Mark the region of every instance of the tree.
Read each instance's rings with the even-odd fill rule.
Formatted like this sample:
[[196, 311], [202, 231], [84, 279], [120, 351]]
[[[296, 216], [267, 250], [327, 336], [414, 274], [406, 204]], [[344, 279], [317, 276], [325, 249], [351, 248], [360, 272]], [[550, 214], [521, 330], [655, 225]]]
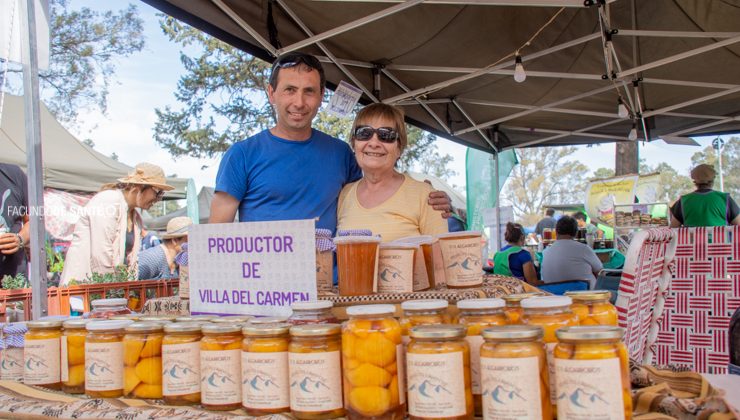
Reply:
[[[49, 69], [40, 71], [39, 76], [44, 102], [59, 121], [74, 122], [82, 108], [98, 108], [105, 114], [109, 87], [115, 72], [115, 59], [125, 57], [141, 50], [144, 46], [143, 21], [139, 18], [136, 6], [132, 5], [115, 13], [111, 11], [99, 12], [84, 7], [79, 10], [69, 10], [67, 0], [50, 0], [50, 56]], [[19, 80], [11, 84], [10, 90], [14, 93], [21, 93], [23, 84]], [[19, 76], [22, 71], [20, 66], [14, 66], [8, 71]]]
[[547, 204], [580, 203], [584, 202], [584, 195], [586, 184], [587, 166], [567, 159], [576, 151], [576, 147], [543, 147], [518, 149], [519, 165], [515, 166], [503, 190], [504, 198], [514, 209], [516, 216], [526, 225], [532, 225], [536, 223], [539, 217], [542, 206]]
[[[655, 166], [649, 166], [643, 158], [639, 162], [640, 174], [645, 175], [658, 172], [660, 175], [660, 181], [662, 188], [662, 194], [656, 198], [658, 202], [663, 202], [670, 203], [676, 200], [682, 194], [688, 193], [693, 190], [693, 184], [690, 178], [684, 175], [679, 174], [673, 167], [666, 163], [662, 162]], [[600, 179], [613, 177], [615, 173], [611, 168], [598, 168], [591, 177]]]
[[[740, 138], [732, 136], [729, 140], [725, 140], [725, 144], [722, 150], [722, 166], [724, 186], [724, 191], [730, 193], [732, 197], [737, 200], [740, 195]], [[701, 151], [694, 154], [691, 159], [692, 163], [692, 167], [704, 163], [713, 165], [718, 174], [714, 184], [714, 189], [720, 190], [719, 175], [719, 164], [716, 151], [711, 145]]]

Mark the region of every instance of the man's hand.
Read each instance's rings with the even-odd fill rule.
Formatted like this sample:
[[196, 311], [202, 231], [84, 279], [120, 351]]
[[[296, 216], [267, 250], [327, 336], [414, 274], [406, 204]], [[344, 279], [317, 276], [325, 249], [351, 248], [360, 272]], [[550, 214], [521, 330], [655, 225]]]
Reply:
[[453, 210], [450, 197], [443, 191], [432, 191], [429, 195], [428, 204], [432, 206], [436, 211], [442, 211], [442, 217], [446, 219], [452, 215]]
[[217, 191], [214, 195], [211, 205], [209, 220], [209, 223], [233, 223], [240, 203], [236, 198], [225, 192]]
[[14, 254], [20, 250], [21, 246], [19, 237], [14, 233], [5, 233], [0, 235], [0, 251], [2, 254], [9, 255]]

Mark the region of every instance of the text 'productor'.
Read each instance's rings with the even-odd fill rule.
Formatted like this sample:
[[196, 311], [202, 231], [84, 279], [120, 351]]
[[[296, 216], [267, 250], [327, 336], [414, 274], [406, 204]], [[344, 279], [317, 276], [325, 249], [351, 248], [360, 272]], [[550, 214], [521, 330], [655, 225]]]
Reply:
[[274, 236], [264, 235], [266, 236], [242, 237], [227, 237], [223, 238], [219, 237], [212, 237], [208, 238], [208, 253], [293, 253], [293, 237], [288, 235], [278, 236]]

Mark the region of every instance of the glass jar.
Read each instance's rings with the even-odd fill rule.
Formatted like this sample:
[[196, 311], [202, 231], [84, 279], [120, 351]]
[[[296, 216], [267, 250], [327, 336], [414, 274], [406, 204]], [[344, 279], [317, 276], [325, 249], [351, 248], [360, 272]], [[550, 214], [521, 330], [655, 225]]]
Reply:
[[319, 300], [315, 301], [301, 302], [293, 303], [291, 306], [292, 313], [287, 322], [293, 325], [316, 324], [337, 323], [339, 322], [332, 312], [333, 304], [331, 301], [325, 300]]
[[346, 312], [350, 319], [342, 326], [342, 360], [344, 384], [344, 399], [348, 419], [405, 419], [405, 386], [403, 349], [400, 325], [393, 316], [396, 308], [392, 305], [361, 305], [349, 307]]
[[402, 340], [405, 345], [409, 342], [409, 330], [413, 327], [421, 325], [450, 324], [451, 320], [447, 312], [448, 304], [447, 300], [437, 299], [426, 299], [424, 300], [414, 300], [402, 302], [401, 306], [403, 314], [399, 321], [402, 329]]
[[629, 360], [626, 347], [621, 340], [624, 335], [623, 328], [608, 326], [580, 326], [561, 328], [556, 333], [559, 342], [554, 350], [556, 378], [559, 397], [557, 407], [557, 417], [561, 419], [574, 418], [587, 418], [632, 419], [632, 401], [630, 387]]
[[485, 327], [506, 325], [506, 319], [503, 310], [505, 304], [503, 300], [498, 298], [488, 298], [486, 299], [470, 299], [458, 301], [457, 306], [459, 311], [454, 323], [466, 326], [467, 330], [466, 340], [470, 348], [471, 368], [471, 379], [476, 417], [482, 414], [480, 364], [480, 349], [483, 342], [483, 338], [480, 333]]
[[157, 399], [162, 398], [162, 359], [161, 352], [163, 337], [163, 325], [159, 322], [136, 322], [126, 327], [123, 341], [124, 349], [124, 396], [146, 399]]
[[200, 346], [201, 392], [201, 404], [205, 409], [221, 411], [231, 411], [241, 407], [241, 356], [242, 340], [241, 323], [230, 323], [202, 324], [201, 328], [203, 335]]
[[545, 294], [541, 292], [530, 292], [528, 293], [511, 294], [503, 297], [502, 298], [505, 302], [504, 312], [507, 318], [507, 325], [515, 325], [521, 323], [521, 317], [523, 313], [520, 303], [523, 299], [536, 296], [544, 296]]
[[61, 345], [61, 371], [62, 391], [69, 394], [84, 394], [85, 390], [85, 341], [87, 333], [86, 326], [90, 319], [70, 319], [63, 322], [63, 332], [60, 343]]
[[406, 352], [408, 382], [409, 412], [410, 419], [474, 419], [474, 403], [472, 394], [470, 372], [470, 353], [468, 344], [464, 339], [467, 327], [460, 325], [424, 325], [411, 328], [411, 339]]
[[135, 322], [140, 320], [141, 315], [140, 314], [130, 313], [132, 314], [117, 315], [113, 315], [108, 317], [107, 319], [110, 320], [130, 320]]
[[289, 347], [289, 363], [290, 403], [292, 415], [298, 419], [312, 420], [341, 418], [345, 414], [342, 395], [342, 375], [340, 355], [341, 343], [341, 329], [339, 324], [307, 324], [292, 326], [290, 330], [291, 341]]
[[145, 322], [150, 322], [169, 323], [174, 322], [177, 317], [176, 315], [138, 315], [138, 321]]
[[62, 320], [40, 320], [38, 321], [28, 321], [26, 325], [28, 329], [24, 337], [24, 365], [23, 382], [27, 385], [37, 385], [56, 390], [61, 389], [61, 368], [60, 359], [61, 349], [60, 345]]
[[251, 319], [247, 321], [246, 325], [261, 325], [280, 324], [288, 322], [288, 317], [276, 316], [271, 317], [256, 317]]
[[254, 317], [248, 316], [223, 316], [221, 317], [217, 317], [209, 321], [210, 323], [219, 324], [224, 324], [241, 326], [246, 323]]
[[290, 385], [288, 377], [288, 362], [289, 334], [290, 324], [284, 323], [266, 323], [262, 324], [248, 324], [241, 329], [244, 336], [242, 347], [242, 405], [248, 414], [256, 417], [274, 414], [290, 412], [290, 400], [289, 393]]
[[553, 412], [555, 412], [555, 407], [558, 396], [555, 381], [553, 352], [554, 348], [557, 343], [556, 331], [563, 327], [578, 325], [578, 317], [569, 309], [572, 302], [572, 298], [565, 296], [538, 296], [525, 299], [520, 302], [524, 312], [522, 319], [522, 323], [526, 325], [536, 325], [543, 328], [543, 340], [546, 346], [550, 383], [550, 395], [553, 406]]
[[482, 258], [482, 233], [479, 231], [464, 231], [460, 232], [453, 232], [437, 235], [444, 265], [445, 274], [447, 287], [452, 289], [480, 287], [483, 281]]
[[165, 325], [162, 343], [162, 395], [166, 404], [179, 406], [200, 404], [201, 395], [200, 344], [202, 336], [200, 323], [177, 322]]
[[549, 389], [549, 376], [546, 353], [542, 340], [543, 330], [538, 326], [511, 325], [485, 328], [482, 333], [485, 342], [480, 349], [481, 383], [483, 391], [482, 408], [484, 418], [507, 418], [552, 419], [553, 415]]
[[123, 338], [125, 328], [134, 322], [129, 320], [102, 320], [100, 321], [90, 322], [86, 324], [87, 335], [85, 339], [85, 394], [92, 398], [115, 398], [123, 395], [124, 385], [124, 355]]
[[175, 322], [209, 322], [218, 317], [214, 315], [191, 315], [189, 316], [179, 316], [174, 319]]
[[132, 312], [127, 306], [127, 299], [123, 298], [116, 298], [112, 299], [98, 299], [91, 302], [92, 309], [89, 318], [100, 318], [107, 319], [111, 316], [116, 315], [122, 315], [131, 314]]
[[0, 379], [5, 380], [19, 382], [23, 381], [24, 369], [24, 335], [28, 330], [25, 322], [16, 322], [3, 325], [2, 356], [2, 363], [0, 363]]
[[592, 291], [570, 291], [565, 293], [565, 295], [571, 297], [573, 301], [570, 309], [579, 317], [579, 325], [584, 326], [604, 325], [611, 326], [618, 326], [618, 318], [617, 311], [614, 305], [610, 303], [611, 292], [607, 290], [594, 290]]

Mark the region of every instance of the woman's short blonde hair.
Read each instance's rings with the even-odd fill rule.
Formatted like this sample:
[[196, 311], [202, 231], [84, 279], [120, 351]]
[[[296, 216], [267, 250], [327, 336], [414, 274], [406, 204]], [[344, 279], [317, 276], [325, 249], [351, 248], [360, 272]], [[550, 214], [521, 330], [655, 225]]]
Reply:
[[399, 149], [402, 154], [408, 143], [407, 137], [406, 126], [404, 120], [404, 113], [400, 108], [390, 105], [382, 103], [375, 103], [365, 107], [359, 111], [354, 121], [350, 135], [350, 144], [354, 150], [354, 133], [357, 127], [367, 125], [369, 121], [378, 118], [387, 119], [393, 121], [393, 127], [399, 134]]

